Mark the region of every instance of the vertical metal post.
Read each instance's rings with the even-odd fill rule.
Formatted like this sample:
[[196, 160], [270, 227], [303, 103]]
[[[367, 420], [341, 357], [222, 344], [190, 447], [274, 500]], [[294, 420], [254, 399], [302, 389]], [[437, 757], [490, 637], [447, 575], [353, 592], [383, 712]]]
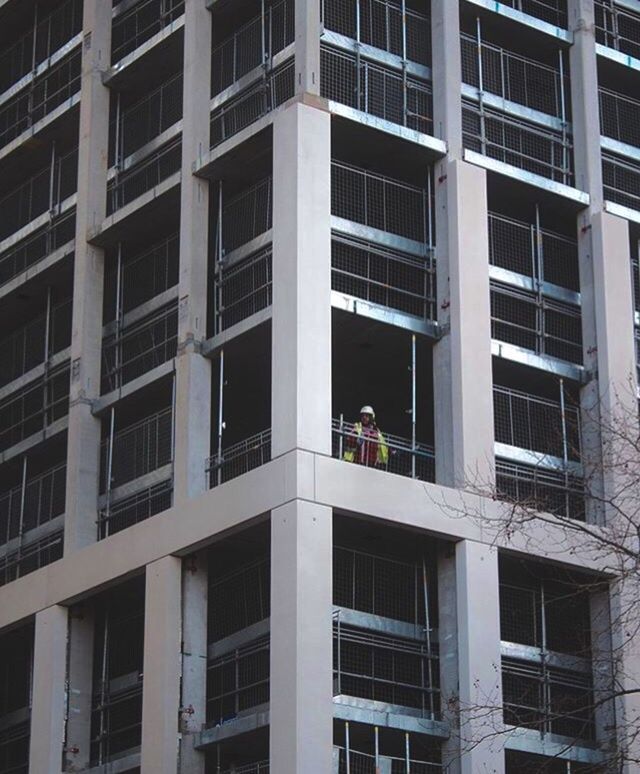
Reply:
[[35, 71], [37, 64], [36, 60], [37, 44], [38, 17], [38, 4], [36, 1], [34, 9], [33, 39], [32, 44], [32, 71]]
[[337, 677], [337, 691], [339, 696], [342, 695], [341, 684], [341, 625], [340, 612], [338, 609], [336, 617], [337, 651], [337, 668], [338, 672]]
[[221, 349], [220, 354], [219, 394], [218, 409], [218, 432], [217, 455], [216, 463], [217, 467], [217, 480], [218, 486], [221, 482], [222, 468], [222, 439], [224, 427], [223, 413], [224, 375], [224, 349]]
[[416, 479], [416, 413], [417, 409], [416, 382], [416, 335], [412, 333], [411, 346], [411, 433], [412, 455], [412, 478]]
[[215, 316], [215, 327], [216, 333], [222, 332], [222, 276], [224, 252], [223, 243], [223, 197], [222, 180], [220, 180], [218, 187], [218, 219], [216, 233], [216, 290], [215, 297], [216, 301]]
[[484, 92], [483, 77], [481, 22], [479, 17], [476, 18], [476, 40], [478, 68], [478, 92], [479, 106], [480, 130], [481, 152], [486, 156], [486, 135], [484, 109], [484, 101], [483, 96]]
[[[402, 0], [401, 5], [401, 18], [402, 40], [402, 68], [403, 90], [403, 125], [407, 127], [408, 109], [408, 98], [407, 67], [407, 42], [406, 23], [407, 19], [406, 12], [406, 0]], [[387, 35], [389, 35], [389, 26], [387, 23]], [[390, 6], [386, 3], [387, 13]], [[390, 44], [387, 49], [390, 51]]]
[[339, 420], [339, 430], [338, 453], [338, 459], [343, 460], [344, 438], [343, 436], [344, 432], [344, 414], [341, 412]]
[[50, 338], [49, 334], [51, 309], [51, 288], [47, 285], [47, 296], [45, 320], [44, 353], [43, 363], [44, 367], [42, 387], [43, 413], [43, 427], [47, 426], [49, 422], [49, 344]]
[[361, 59], [360, 55], [361, 33], [361, 17], [360, 0], [356, 0], [356, 107], [358, 110], [362, 110], [361, 101]]
[[105, 706], [107, 694], [107, 685], [108, 673], [107, 669], [108, 655], [108, 642], [109, 626], [108, 603], [106, 601], [104, 612], [104, 622], [101, 673], [100, 703], [99, 714], [100, 712], [99, 734], [99, 742], [98, 747], [99, 751], [98, 758], [98, 764], [104, 763], [104, 752], [106, 720], [106, 710]]
[[121, 386], [121, 355], [122, 313], [122, 306], [121, 302], [122, 288], [122, 243], [118, 242], [116, 277], [115, 318], [115, 342], [114, 363], [115, 375], [114, 388]]
[[[378, 767], [379, 765], [379, 728], [376, 724], [374, 727], [374, 733], [375, 755], [375, 766]], [[378, 771], [378, 769], [375, 770]]]
[[[268, 64], [269, 56], [267, 49], [266, 15], [265, 0], [261, 0], [261, 41], [262, 57], [261, 59], [263, 67], [266, 68]], [[234, 76], [234, 83], [236, 79]]]
[[119, 169], [121, 160], [122, 148], [122, 125], [121, 102], [121, 95], [120, 91], [116, 91], [116, 113], [115, 136], [115, 144], [114, 161], [116, 170]]
[[546, 660], [547, 652], [546, 610], [545, 609], [546, 602], [545, 595], [544, 582], [540, 580], [541, 617], [542, 637], [541, 659], [542, 677], [542, 695], [544, 720], [542, 733], [551, 731], [549, 726], [550, 718], [549, 688], [547, 664]]
[[539, 353], [545, 353], [546, 349], [545, 328], [544, 302], [542, 290], [544, 278], [543, 247], [542, 235], [540, 223], [540, 213], [539, 206], [536, 202], [535, 209], [535, 271], [534, 284], [536, 292], [536, 301], [538, 324], [537, 344]]
[[55, 188], [55, 176], [56, 154], [56, 142], [55, 139], [52, 143], [50, 165], [49, 195], [49, 209], [51, 214], [54, 209], [54, 200], [55, 196], [54, 192]]
[[51, 336], [51, 286], [48, 284], [47, 289], [46, 303], [45, 326], [44, 349], [44, 356], [43, 361], [45, 365], [45, 374], [47, 369], [47, 364], [50, 356]]
[[559, 95], [560, 101], [560, 116], [562, 123], [562, 180], [566, 185], [570, 182], [568, 178], [569, 171], [568, 166], [568, 137], [566, 117], [565, 98], [564, 65], [564, 54], [562, 49], [559, 49], [559, 71], [560, 91]]
[[435, 720], [435, 712], [433, 690], [433, 675], [432, 654], [431, 631], [429, 605], [428, 586], [426, 564], [425, 559], [423, 555], [422, 562], [423, 584], [423, 590], [425, 610], [425, 638], [428, 652], [427, 667], [429, 683], [429, 702], [430, 718]]
[[110, 414], [110, 424], [108, 448], [106, 479], [106, 504], [105, 513], [106, 529], [109, 530], [110, 505], [112, 482], [113, 450], [114, 442], [115, 418], [115, 406], [112, 406]]
[[[170, 441], [171, 459], [172, 467], [175, 462], [175, 430], [176, 408], [176, 392], [177, 386], [176, 381], [176, 373], [175, 369], [173, 373], [172, 390], [172, 397], [171, 408], [172, 412], [171, 417], [171, 437]], [[158, 437], [159, 433], [156, 433], [156, 452], [155, 465], [158, 461], [159, 445]], [[158, 420], [156, 417], [156, 425], [158, 425]]]
[[346, 774], [351, 774], [350, 757], [350, 745], [349, 722], [345, 720], [345, 746], [346, 768]]
[[25, 514], [26, 492], [27, 468], [27, 456], [24, 455], [23, 460], [23, 464], [21, 488], [20, 508], [18, 538], [19, 542], [18, 549], [18, 561], [16, 571], [16, 577], [20, 577], [20, 563], [22, 546], [24, 529], [24, 518]]
[[409, 732], [405, 732], [405, 764], [406, 774], [410, 774], [410, 739]]

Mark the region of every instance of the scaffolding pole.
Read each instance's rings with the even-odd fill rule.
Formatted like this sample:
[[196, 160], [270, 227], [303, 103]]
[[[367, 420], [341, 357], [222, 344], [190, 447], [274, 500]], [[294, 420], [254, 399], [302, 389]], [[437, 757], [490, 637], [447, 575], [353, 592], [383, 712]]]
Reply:
[[112, 482], [113, 449], [114, 441], [115, 415], [115, 406], [111, 406], [110, 421], [109, 438], [107, 460], [106, 483], [106, 500], [105, 513], [106, 529], [109, 529], [110, 506]]
[[215, 323], [216, 333], [222, 332], [222, 314], [223, 310], [222, 303], [222, 277], [224, 253], [223, 244], [223, 196], [222, 179], [218, 184], [218, 216], [216, 232], [216, 244], [215, 248], [216, 256], [216, 289], [215, 298], [216, 302], [215, 307]]
[[412, 454], [412, 478], [416, 479], [416, 412], [417, 408], [416, 389], [416, 335], [412, 333], [411, 346], [411, 408], [411, 432]]
[[429, 686], [429, 705], [430, 719], [435, 720], [433, 692], [433, 668], [431, 656], [431, 629], [429, 607], [429, 600], [426, 561], [423, 555], [422, 562], [423, 586], [423, 590], [425, 610], [425, 638], [427, 646], [427, 666]]
[[217, 469], [216, 473], [218, 486], [221, 482], [222, 472], [222, 444], [224, 425], [223, 413], [224, 405], [223, 396], [224, 398], [224, 349], [220, 349], [220, 354], [219, 394], [218, 409], [218, 432], [217, 455]]

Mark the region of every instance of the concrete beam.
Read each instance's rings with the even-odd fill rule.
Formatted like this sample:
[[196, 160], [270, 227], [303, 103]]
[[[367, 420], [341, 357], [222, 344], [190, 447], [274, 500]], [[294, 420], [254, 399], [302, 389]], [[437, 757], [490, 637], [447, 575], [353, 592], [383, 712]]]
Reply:
[[[440, 547], [437, 563], [438, 617], [438, 644], [440, 679], [440, 699], [442, 720], [448, 723], [449, 728], [457, 728], [459, 719], [457, 714], [458, 698], [460, 694], [458, 659], [457, 590], [455, 545], [451, 543]], [[460, 774], [461, 750], [459, 736], [454, 734], [442, 741], [443, 763], [448, 774]]]
[[447, 143], [450, 160], [462, 158], [462, 118], [460, 104], [460, 85], [462, 81], [460, 30], [460, 15], [459, 0], [432, 0], [431, 7], [432, 60], [433, 86], [434, 135]]
[[68, 711], [65, 760], [67, 771], [78, 771], [89, 767], [90, 763], [91, 715], [93, 690], [94, 618], [92, 605], [88, 604], [80, 604], [69, 609], [68, 650]]
[[31, 719], [29, 769], [30, 774], [53, 774], [60, 772], [65, 736], [65, 703], [67, 648], [67, 630], [68, 626], [67, 609], [57, 605], [38, 612], [35, 621], [35, 634], [33, 680], [31, 703]]
[[300, 94], [306, 92], [317, 95], [320, 93], [320, 3], [315, 0], [295, 0], [295, 93]]
[[173, 556], [167, 556], [150, 564], [146, 567], [143, 685], [141, 774], [178, 774], [178, 754], [179, 738], [178, 717], [180, 704], [181, 650], [182, 621], [181, 616], [181, 560]]
[[271, 770], [284, 774], [332, 771], [332, 715], [332, 512], [330, 508], [297, 499], [271, 512], [271, 639], [270, 662], [270, 750]]
[[331, 182], [330, 153], [330, 115], [323, 110], [298, 101], [277, 115], [274, 122], [273, 179], [273, 295], [272, 318], [272, 457], [299, 448], [330, 455], [331, 443], [331, 258], [330, 201]]

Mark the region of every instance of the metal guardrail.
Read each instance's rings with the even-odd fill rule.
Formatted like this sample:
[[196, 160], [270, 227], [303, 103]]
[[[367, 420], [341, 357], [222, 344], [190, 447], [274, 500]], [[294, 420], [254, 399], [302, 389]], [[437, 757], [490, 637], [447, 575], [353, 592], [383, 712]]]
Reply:
[[632, 146], [640, 147], [640, 100], [600, 87], [598, 92], [599, 96], [599, 103], [600, 125], [601, 134]]
[[376, 772], [391, 772], [391, 774], [446, 774], [445, 767], [440, 763], [433, 763], [408, 757], [402, 758], [380, 754], [364, 753], [353, 749], [334, 745], [334, 761], [337, 761], [337, 774], [376, 774]]
[[116, 502], [110, 503], [109, 507], [100, 511], [98, 517], [98, 540], [101, 540], [149, 518], [154, 515], [172, 506], [173, 481], [164, 481]]
[[270, 768], [270, 764], [268, 760], [247, 764], [231, 769], [227, 769], [221, 772], [221, 774], [269, 774]]
[[215, 328], [217, 334], [246, 318], [271, 305], [272, 301], [272, 248], [268, 247], [227, 268], [223, 262], [217, 265], [215, 279], [216, 298], [215, 309], [216, 323]]
[[601, 44], [640, 59], [640, 15], [629, 8], [619, 5], [613, 0], [594, 0], [595, 12], [596, 40]]
[[39, 569], [61, 558], [63, 553], [64, 532], [61, 530], [35, 541], [22, 545], [19, 549], [10, 552], [0, 559], [0, 586], [4, 585]]
[[264, 9], [264, 13], [255, 17], [214, 47], [212, 54], [212, 69], [211, 73], [212, 97], [223, 91], [255, 68], [271, 62], [273, 57], [293, 41], [295, 36], [293, 0], [281, 0]]
[[502, 3], [510, 7], [558, 27], [567, 28], [567, 13], [566, 0], [501, 0]]
[[431, 134], [433, 126], [432, 84], [413, 77], [407, 77], [405, 73], [336, 49], [321, 45], [321, 93], [323, 97], [398, 125], [426, 134]]
[[640, 164], [603, 151], [602, 157], [603, 186], [605, 199], [635, 210], [640, 211]]
[[[368, 445], [379, 447], [379, 443], [374, 440], [364, 440], [365, 450], [363, 454], [356, 454], [355, 459], [362, 458], [362, 462], [354, 462], [350, 464], [360, 464], [400, 475], [427, 481], [435, 481], [435, 455], [433, 446], [384, 432], [384, 442], [388, 450], [388, 458], [386, 462], [381, 462], [379, 453], [375, 463], [370, 460], [374, 455]], [[359, 437], [354, 429], [354, 425], [341, 419], [333, 419], [332, 424], [332, 454], [339, 459], [344, 459], [345, 452], [351, 449], [357, 449]]]
[[184, 12], [184, 0], [141, 0], [128, 10], [114, 18], [112, 30], [111, 64], [115, 64], [138, 47], [147, 40], [180, 17]]
[[222, 576], [210, 576], [208, 595], [209, 642], [215, 642], [270, 617], [270, 558], [266, 557], [236, 569]]
[[272, 192], [273, 186], [272, 177], [269, 176], [241, 192], [223, 204], [222, 219], [222, 244], [225, 255], [272, 228], [272, 213], [273, 207]]
[[239, 476], [271, 460], [271, 430], [267, 429], [228, 447], [223, 447], [220, 453], [207, 458], [205, 471], [208, 477], [210, 489]]
[[402, 3], [391, 0], [358, 0], [354, 3], [347, 0], [321, 0], [321, 17], [325, 28], [365, 44], [418, 63], [427, 66], [431, 63], [431, 32], [429, 16], [410, 8], [403, 9]]

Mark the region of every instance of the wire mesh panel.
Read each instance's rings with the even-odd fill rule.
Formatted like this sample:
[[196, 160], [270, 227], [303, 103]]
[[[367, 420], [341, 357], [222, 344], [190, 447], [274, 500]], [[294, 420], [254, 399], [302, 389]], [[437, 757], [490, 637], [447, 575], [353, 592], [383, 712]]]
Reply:
[[109, 439], [105, 439], [101, 445], [101, 491], [106, 492], [110, 466], [110, 483], [112, 488], [138, 478], [171, 462], [172, 458], [172, 408], [167, 408], [136, 423], [114, 433], [111, 454]]
[[181, 73], [171, 77], [153, 91], [147, 94], [140, 100], [123, 111], [121, 117], [119, 158], [125, 158], [146, 144], [179, 121], [182, 117], [183, 78]]
[[435, 481], [435, 454], [433, 446], [384, 432], [383, 439], [363, 439], [352, 424], [341, 419], [333, 419], [332, 424], [332, 455], [336, 458], [404, 476], [427, 481]]
[[224, 254], [230, 252], [272, 228], [272, 177], [267, 177], [236, 195], [223, 204], [222, 221], [222, 241]]
[[546, 399], [527, 393], [494, 385], [493, 391], [494, 399], [495, 437], [496, 442], [575, 461], [580, 460], [580, 433], [579, 410], [575, 405], [565, 405], [560, 401]]
[[20, 273], [37, 263], [62, 246], [74, 240], [75, 234], [75, 208], [53, 219], [43, 228], [39, 229], [26, 239], [19, 242], [4, 252], [0, 254], [0, 286], [4, 284]]
[[429, 17], [425, 14], [409, 8], [404, 9], [404, 24], [402, 3], [391, 0], [359, 0], [357, 4], [348, 0], [322, 0], [322, 15], [324, 26], [328, 29], [374, 47], [419, 63], [428, 66], [431, 60], [431, 34]]
[[418, 257], [358, 240], [334, 234], [332, 238], [332, 289], [427, 320], [435, 320], [435, 264], [431, 253], [426, 257]]
[[272, 248], [268, 247], [227, 268], [222, 264], [217, 266], [216, 277], [216, 332], [218, 333], [247, 318], [272, 304]]
[[559, 27], [567, 28], [567, 5], [566, 0], [500, 0], [506, 5], [527, 14]]
[[221, 772], [221, 774], [269, 774], [269, 760], [246, 764], [241, 766], [234, 766], [233, 769], [227, 769]]
[[208, 595], [208, 642], [215, 642], [236, 632], [244, 629], [270, 616], [270, 558], [265, 558], [253, 563], [245, 565], [221, 577], [210, 576]]
[[0, 731], [0, 771], [7, 774], [28, 774], [29, 768], [30, 722], [26, 721], [14, 724]]
[[356, 167], [333, 161], [331, 171], [332, 199], [331, 210], [333, 215], [384, 231], [392, 233], [423, 243], [430, 243], [430, 236], [428, 232], [427, 190], [397, 180]]
[[68, 100], [80, 90], [81, 60], [81, 51], [76, 51], [42, 74], [0, 108], [0, 147], [5, 145]]
[[294, 0], [280, 0], [265, 7], [265, 13], [252, 19], [215, 47], [212, 53], [212, 89], [211, 96], [215, 96], [257, 67], [264, 64], [288, 45], [293, 42], [295, 34], [294, 23]]
[[207, 725], [219, 725], [233, 719], [245, 712], [269, 701], [269, 660], [270, 646], [269, 635], [234, 650], [217, 658], [209, 660], [207, 666]]
[[466, 83], [505, 99], [560, 118], [564, 117], [567, 108], [563, 101], [567, 85], [561, 82], [562, 77], [559, 67], [551, 67], [535, 60], [517, 55], [505, 49], [483, 41], [480, 45], [482, 60], [478, 61], [478, 41], [473, 36], [461, 34], [462, 80]]
[[103, 539], [149, 518], [171, 507], [172, 503], [173, 481], [165, 481], [138, 492], [133, 495], [111, 503], [108, 508], [102, 509], [99, 514], [98, 523], [98, 540]]
[[53, 306], [49, 318], [46, 313], [39, 316], [0, 341], [0, 361], [3, 365], [0, 375], [0, 386], [3, 386], [26, 373], [52, 355], [70, 345], [71, 335], [71, 300], [68, 299]]
[[511, 725], [535, 729], [544, 732], [584, 739], [594, 739], [593, 701], [590, 677], [586, 674], [510, 658], [502, 658], [503, 701], [505, 722]]
[[478, 105], [467, 100], [463, 100], [463, 132], [464, 146], [471, 150], [561, 183], [569, 185], [573, 184], [572, 147], [569, 136], [560, 132], [545, 128], [524, 120], [514, 118]]
[[605, 199], [636, 210], [640, 210], [640, 164], [633, 162], [603, 151], [602, 156], [603, 186]]
[[207, 460], [206, 470], [211, 488], [244, 474], [257, 467], [263, 465], [271, 459], [271, 430], [267, 429], [228, 447], [223, 447], [221, 455], [214, 455]]
[[640, 59], [640, 14], [629, 8], [618, 4], [613, 0], [594, 0], [595, 14], [596, 36], [597, 42]]
[[149, 315], [118, 333], [103, 340], [102, 353], [102, 392], [107, 392], [122, 386], [174, 357], [177, 350], [178, 312], [177, 301]]
[[32, 27], [16, 41], [0, 52], [0, 94], [46, 60], [79, 32], [82, 28], [82, 14], [83, 4], [82, 0], [67, 0], [42, 18], [35, 16]]
[[431, 133], [433, 112], [431, 86], [428, 82], [407, 76], [401, 72], [326, 46], [321, 47], [321, 92], [322, 96], [396, 124], [427, 134]]
[[333, 554], [333, 601], [334, 605], [413, 624], [422, 631], [426, 625], [425, 610], [425, 587], [424, 570], [420, 564], [400, 561], [390, 558], [366, 553], [342, 547], [335, 547]]
[[111, 214], [161, 183], [175, 173], [180, 171], [181, 163], [181, 138], [176, 138], [158, 151], [114, 178], [107, 185], [107, 213]]
[[640, 101], [604, 88], [599, 87], [599, 96], [600, 126], [602, 135], [633, 146], [640, 147]]
[[365, 753], [349, 748], [334, 746], [334, 761], [338, 761], [336, 772], [340, 774], [378, 774], [383, 771], [393, 774], [445, 774], [445, 769], [442, 764], [433, 762], [388, 756], [381, 754], [377, 756], [371, 753]]
[[551, 300], [539, 294], [510, 287], [491, 280], [491, 320], [492, 338], [522, 347], [541, 355], [547, 355], [577, 364], [582, 364], [582, 333], [580, 307]]
[[429, 651], [425, 643], [372, 632], [341, 624], [339, 615], [333, 626], [333, 659], [334, 695], [347, 695], [398, 706], [409, 708], [419, 716], [434, 719], [439, 714], [438, 662], [437, 653]]
[[67, 361], [24, 387], [0, 403], [0, 451], [5, 449], [44, 429], [58, 419], [67, 415], [68, 411], [69, 385], [70, 369]]
[[180, 17], [184, 12], [184, 0], [141, 0], [128, 10], [114, 18], [112, 30], [111, 64], [115, 64], [127, 54], [133, 51], [147, 40]]
[[513, 463], [502, 460], [496, 460], [496, 487], [498, 497], [516, 504], [521, 508], [538, 510], [568, 518], [585, 520], [585, 494], [583, 482], [579, 479], [566, 473], [555, 472], [539, 467]]
[[265, 74], [263, 78], [212, 112], [210, 139], [212, 149], [236, 134], [270, 112], [294, 95], [294, 75], [295, 71], [294, 60], [290, 59], [275, 69]]
[[63, 544], [64, 538], [63, 529], [33, 542], [26, 542], [17, 549], [6, 554], [0, 560], [0, 586], [4, 585], [39, 569], [61, 558], [63, 554]]

